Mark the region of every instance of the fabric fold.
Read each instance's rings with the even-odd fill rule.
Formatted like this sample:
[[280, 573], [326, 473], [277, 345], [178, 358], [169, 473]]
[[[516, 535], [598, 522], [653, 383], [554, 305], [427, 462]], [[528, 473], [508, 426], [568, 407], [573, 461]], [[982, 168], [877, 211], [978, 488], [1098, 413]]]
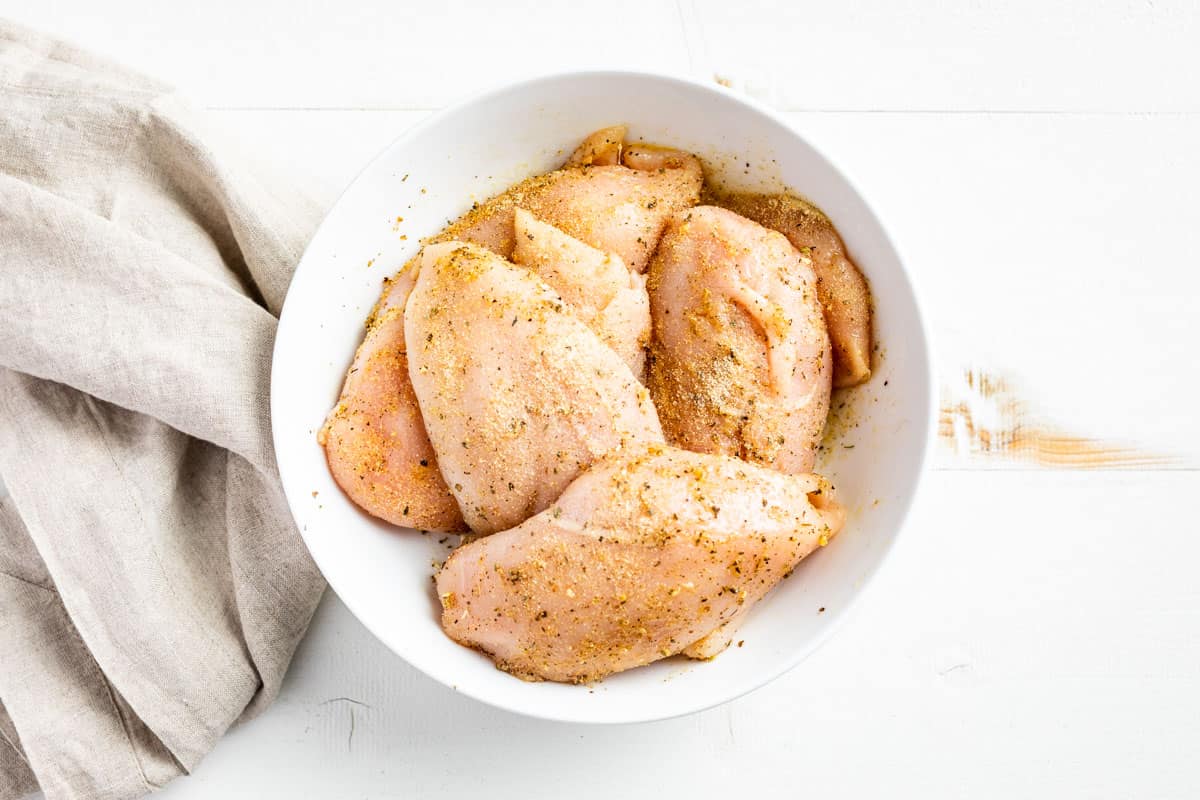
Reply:
[[139, 796], [194, 768], [229, 726], [269, 705], [325, 587], [292, 522], [278, 479], [270, 434], [269, 376], [276, 324], [291, 273], [318, 218], [317, 208], [290, 187], [269, 183], [166, 87], [67, 45], [0, 21], [0, 476], [9, 496], [0, 487], [0, 800], [41, 788], [48, 797], [130, 798]]

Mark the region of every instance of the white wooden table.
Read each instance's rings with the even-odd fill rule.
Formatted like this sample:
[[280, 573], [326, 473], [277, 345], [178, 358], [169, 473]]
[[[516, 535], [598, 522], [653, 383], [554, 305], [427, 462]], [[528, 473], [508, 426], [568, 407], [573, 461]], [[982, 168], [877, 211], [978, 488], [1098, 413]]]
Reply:
[[329, 203], [369, 157], [411, 124], [464, 93], [507, 77], [578, 66], [644, 67], [724, 78], [784, 110], [799, 129], [853, 178], [894, 233], [927, 301], [943, 381], [953, 396], [966, 368], [1007, 376], [1032, 413], [1065, 429], [1167, 458], [1092, 471], [941, 450], [899, 551], [840, 634], [800, 668], [745, 698], [696, 716], [642, 726], [587, 727], [537, 722], [485, 707], [421, 676], [378, 644], [331, 594], [323, 604], [275, 706], [227, 737], [193, 775], [168, 787], [169, 798], [571, 797], [657, 796], [1070, 797], [1200, 797], [1200, 402], [1200, 5], [1188, 2], [932, 2], [876, 0], [855, 3], [614, 0], [601, 6], [442, 1], [337, 3], [229, 0], [177, 3], [3, 0], [0, 13], [63, 36], [173, 83], [254, 149], [270, 154], [315, 196]]

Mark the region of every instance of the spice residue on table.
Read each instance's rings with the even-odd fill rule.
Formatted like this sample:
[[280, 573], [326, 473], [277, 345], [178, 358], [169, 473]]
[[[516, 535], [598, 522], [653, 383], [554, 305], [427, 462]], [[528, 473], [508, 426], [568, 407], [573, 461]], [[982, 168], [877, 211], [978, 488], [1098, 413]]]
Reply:
[[1124, 468], [1160, 465], [1171, 462], [1168, 457], [1143, 451], [1131, 446], [1066, 431], [1035, 413], [1006, 379], [980, 369], [967, 369], [953, 387], [943, 386], [938, 431], [940, 440], [961, 455], [996, 457], [1047, 466], [1083, 469]]

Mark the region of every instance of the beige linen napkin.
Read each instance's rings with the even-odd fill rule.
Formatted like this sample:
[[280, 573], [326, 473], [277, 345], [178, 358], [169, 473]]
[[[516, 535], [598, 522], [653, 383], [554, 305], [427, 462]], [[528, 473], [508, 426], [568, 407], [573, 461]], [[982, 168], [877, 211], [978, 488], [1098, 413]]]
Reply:
[[138, 796], [193, 768], [230, 725], [269, 704], [324, 587], [296, 531], [278, 484], [269, 428], [268, 383], [276, 318], [295, 264], [318, 216], [292, 189], [260, 183], [163, 87], [54, 41], [0, 21], [0, 474], [9, 496], [0, 491], [0, 798], [18, 797], [40, 786], [48, 797], [124, 798]]

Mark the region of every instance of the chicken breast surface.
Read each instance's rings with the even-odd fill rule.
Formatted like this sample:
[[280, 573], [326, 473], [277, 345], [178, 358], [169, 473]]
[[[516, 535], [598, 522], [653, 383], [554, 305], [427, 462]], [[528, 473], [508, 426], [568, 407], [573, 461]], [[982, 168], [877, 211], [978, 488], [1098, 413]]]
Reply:
[[420, 415], [409, 378], [404, 331], [404, 308], [415, 280], [415, 270], [410, 266], [389, 281], [369, 321], [365, 338], [355, 354], [339, 399], [318, 435], [333, 478], [352, 501], [372, 515], [398, 525], [441, 531], [458, 531], [467, 529], [456, 503], [442, 477]]
[[810, 202], [788, 195], [736, 194], [719, 199], [721, 205], [785, 235], [794, 246], [810, 255], [818, 279], [817, 288], [833, 347], [833, 382], [836, 387], [852, 386], [868, 381], [871, 372], [872, 330], [871, 294], [866, 279], [846, 253], [843, 242], [828, 217]]
[[759, 600], [813, 550], [826, 543], [843, 526], [844, 512], [830, 497], [828, 485], [817, 475], [787, 475], [730, 458], [693, 453], [668, 447], [651, 447], [639, 455], [608, 458], [576, 479], [552, 507], [514, 528], [457, 548], [436, 576], [444, 629], [454, 640], [489, 654], [501, 668], [527, 680], [587, 682], [678, 653], [706, 637]]
[[627, 129], [623, 124], [600, 129], [587, 136], [568, 159], [565, 166], [604, 166], [620, 164]]
[[[617, 254], [631, 270], [643, 273], [668, 218], [677, 210], [697, 204], [703, 181], [702, 166], [696, 156], [677, 150], [639, 146], [625, 148], [596, 143], [589, 137], [564, 168], [527, 179], [474, 208], [430, 241], [436, 242], [456, 240], [479, 244], [506, 258], [512, 258], [514, 243], [514, 209], [523, 208], [539, 219], [604, 252]], [[623, 129], [613, 127], [597, 133], [602, 136], [623, 135]], [[623, 163], [614, 163], [618, 154]], [[587, 148], [589, 155], [579, 156]]]
[[694, 451], [730, 455], [790, 473], [811, 472], [828, 410], [831, 388], [831, 354], [811, 262], [781, 235], [727, 210], [709, 205], [677, 213], [669, 224], [649, 269], [649, 288], [653, 327], [648, 383], [669, 443]]
[[476, 245], [453, 242], [425, 246], [405, 316], [410, 378], [441, 470], [470, 528], [485, 534], [514, 526], [549, 506], [576, 476], [604, 454], [663, 441], [661, 429], [649, 395], [618, 355], [572, 313], [563, 299], [535, 275]]
[[638, 380], [643, 380], [647, 345], [650, 334], [650, 312], [644, 277], [629, 270], [620, 257], [594, 248], [537, 219], [523, 208], [515, 211], [515, 242], [512, 260], [537, 274], [568, 303], [572, 311], [623, 359]]

